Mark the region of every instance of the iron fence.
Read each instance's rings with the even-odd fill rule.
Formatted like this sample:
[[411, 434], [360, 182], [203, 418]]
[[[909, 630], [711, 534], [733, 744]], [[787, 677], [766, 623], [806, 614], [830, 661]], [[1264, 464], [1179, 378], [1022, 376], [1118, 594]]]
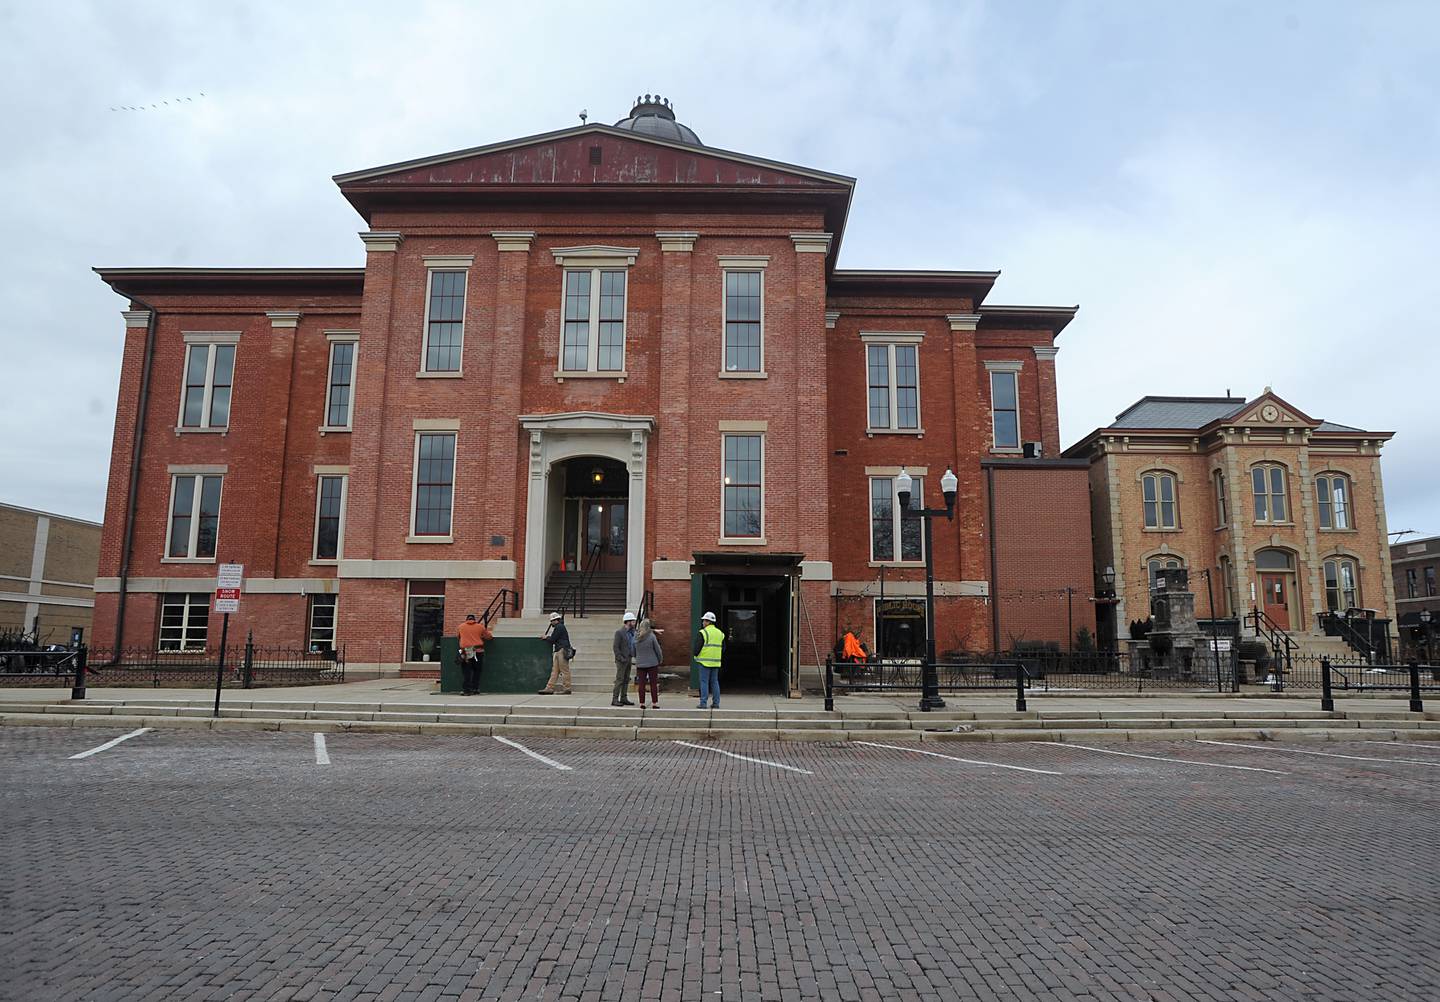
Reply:
[[1423, 691], [1440, 691], [1440, 662], [1381, 662], [1369, 663], [1356, 654], [1353, 660], [1311, 655], [1293, 654], [1283, 663], [1272, 660], [1255, 664], [1254, 682], [1279, 690], [1290, 689], [1318, 690], [1323, 688], [1326, 662], [1329, 666], [1330, 684], [1333, 689], [1357, 692], [1409, 691], [1412, 687], [1411, 664], [1417, 668], [1418, 688]]
[[[85, 664], [84, 685], [89, 687], [214, 688], [220, 663], [220, 649], [175, 651], [152, 648], [83, 648], [73, 652], [0, 652], [0, 685], [56, 686], [75, 674], [79, 665]], [[222, 685], [227, 688], [273, 687], [336, 684], [345, 681], [345, 655], [343, 647], [334, 651], [313, 651], [301, 648], [246, 643], [225, 648]]]

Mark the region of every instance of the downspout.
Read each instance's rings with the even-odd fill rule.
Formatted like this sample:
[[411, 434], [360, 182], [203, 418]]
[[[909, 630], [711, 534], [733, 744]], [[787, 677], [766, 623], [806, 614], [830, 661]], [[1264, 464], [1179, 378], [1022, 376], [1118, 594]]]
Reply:
[[994, 473], [993, 467], [986, 467], [988, 519], [989, 523], [990, 592], [991, 608], [992, 641], [995, 651], [1000, 651], [1000, 621], [998, 584], [997, 531], [995, 516]]
[[123, 642], [128, 583], [136, 509], [138, 501], [138, 485], [152, 362], [157, 313], [153, 306], [132, 296], [130, 304], [140, 306], [148, 311], [145, 348], [142, 358], [142, 367], [128, 486], [128, 494], [121, 555], [115, 639], [111, 657], [103, 666], [111, 666], [120, 659]]

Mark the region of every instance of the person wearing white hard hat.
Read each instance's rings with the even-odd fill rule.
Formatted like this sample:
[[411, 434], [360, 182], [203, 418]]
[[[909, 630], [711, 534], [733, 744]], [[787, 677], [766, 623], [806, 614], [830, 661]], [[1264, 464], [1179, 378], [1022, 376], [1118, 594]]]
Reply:
[[569, 695], [572, 691], [571, 682], [570, 661], [575, 652], [572, 646], [561, 612], [551, 612], [549, 619], [549, 625], [542, 638], [552, 645], [552, 671], [546, 685], [538, 694], [546, 695], [558, 693]]
[[612, 640], [612, 651], [615, 661], [616, 671], [612, 693], [612, 706], [631, 706], [635, 705], [628, 697], [628, 688], [631, 670], [635, 655], [636, 641], [635, 634], [637, 621], [634, 613], [626, 611], [622, 617], [622, 626], [616, 630]]
[[706, 709], [708, 703], [710, 708], [718, 709], [720, 705], [719, 675], [723, 657], [725, 635], [716, 625], [715, 613], [707, 611], [702, 617], [702, 625], [694, 640], [692, 653], [699, 672], [700, 681], [699, 694], [699, 709]]

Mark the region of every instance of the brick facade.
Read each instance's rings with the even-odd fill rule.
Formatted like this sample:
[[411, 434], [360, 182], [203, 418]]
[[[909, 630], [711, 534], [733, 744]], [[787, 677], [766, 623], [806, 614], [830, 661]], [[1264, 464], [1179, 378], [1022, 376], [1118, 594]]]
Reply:
[[[245, 563], [248, 584], [237, 626], [271, 643], [305, 644], [307, 595], [339, 592], [339, 632], [351, 663], [393, 670], [404, 663], [407, 582], [443, 581], [447, 620], [485, 607], [501, 587], [519, 590], [526, 616], [538, 614], [563, 532], [554, 471], [569, 457], [592, 455], [625, 464], [629, 478], [627, 600], [653, 592], [656, 617], [684, 628], [692, 617], [690, 561], [779, 554], [798, 565], [803, 599], [794, 638], [807, 665], [829, 648], [843, 603], [856, 600], [882, 570], [870, 554], [870, 470], [923, 467], [927, 504], [939, 505], [939, 474], [951, 466], [961, 481], [955, 523], [936, 523], [937, 636], [962, 635], [972, 648], [992, 646], [984, 459], [993, 456], [987, 361], [1016, 369], [1020, 434], [1046, 457], [1059, 453], [1053, 343], [1074, 309], [986, 306], [995, 272], [845, 272], [834, 261], [853, 180], [596, 125], [336, 179], [368, 224], [363, 270], [227, 271], [118, 270], [101, 276], [130, 300], [101, 564], [98, 630], [114, 639], [124, 576], [124, 643], [154, 642], [160, 594], [213, 588], [214, 563], [164, 560], [172, 475], [194, 468], [224, 471], [217, 560]], [[625, 274], [623, 377], [561, 372], [565, 269], [593, 258]], [[223, 434], [176, 430], [188, 332], [237, 332], [232, 412]], [[867, 430], [866, 335], [903, 333], [918, 343], [920, 428], [900, 434]], [[722, 437], [726, 432], [764, 435], [763, 534], [758, 542], [722, 538]], [[763, 374], [738, 376], [722, 371], [726, 259], [743, 259], [763, 276]], [[442, 428], [456, 437], [451, 535], [436, 543], [411, 534], [417, 433]], [[439, 376], [421, 372], [431, 268], [465, 274], [460, 371]], [[329, 351], [335, 331], [358, 331], [350, 431], [323, 431]], [[347, 471], [342, 555], [335, 561], [313, 561], [318, 473]], [[1088, 556], [1088, 512], [1067, 502], [1046, 517], [1051, 546]], [[995, 500], [1007, 518], [1027, 518], [1044, 491], [1075, 491], [1070, 475], [1027, 498], [1007, 488]], [[885, 567], [894, 588], [923, 590], [923, 566]], [[137, 428], [143, 428], [133, 520], [128, 484]], [[1055, 620], [1034, 621], [1026, 628], [1054, 640]], [[142, 423], [137, 416], [148, 360], [148, 397]], [[1017, 450], [1004, 476], [1025, 473]]]

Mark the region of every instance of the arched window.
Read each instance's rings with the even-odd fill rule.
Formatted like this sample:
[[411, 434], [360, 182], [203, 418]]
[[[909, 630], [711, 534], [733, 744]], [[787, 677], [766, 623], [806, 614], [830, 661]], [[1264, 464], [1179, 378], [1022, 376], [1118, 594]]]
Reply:
[[1216, 469], [1213, 473], [1213, 478], [1215, 494], [1217, 527], [1228, 525], [1228, 500], [1226, 496], [1226, 476], [1222, 470]]
[[1223, 608], [1226, 616], [1236, 616], [1236, 609], [1234, 587], [1235, 583], [1233, 566], [1228, 555], [1221, 555], [1218, 561], [1222, 592]]
[[1353, 528], [1353, 521], [1351, 500], [1352, 496], [1349, 478], [1343, 474], [1327, 473], [1317, 476], [1315, 483], [1320, 528], [1327, 530], [1344, 530]]
[[1286, 488], [1286, 477], [1284, 468], [1276, 465], [1258, 465], [1252, 468], [1252, 488], [1254, 499], [1254, 520], [1258, 523], [1282, 523], [1287, 521]]
[[1175, 529], [1177, 525], [1176, 480], [1171, 474], [1158, 472], [1146, 472], [1142, 477], [1142, 491], [1145, 529]]
[[1353, 560], [1339, 556], [1325, 559], [1323, 566], [1324, 570], [1327, 608], [1332, 612], [1342, 612], [1348, 609], [1360, 607], [1360, 599], [1357, 568]]
[[1155, 590], [1157, 577], [1167, 569], [1178, 569], [1184, 566], [1184, 562], [1181, 557], [1161, 555], [1150, 558], [1146, 563], [1150, 590]]

